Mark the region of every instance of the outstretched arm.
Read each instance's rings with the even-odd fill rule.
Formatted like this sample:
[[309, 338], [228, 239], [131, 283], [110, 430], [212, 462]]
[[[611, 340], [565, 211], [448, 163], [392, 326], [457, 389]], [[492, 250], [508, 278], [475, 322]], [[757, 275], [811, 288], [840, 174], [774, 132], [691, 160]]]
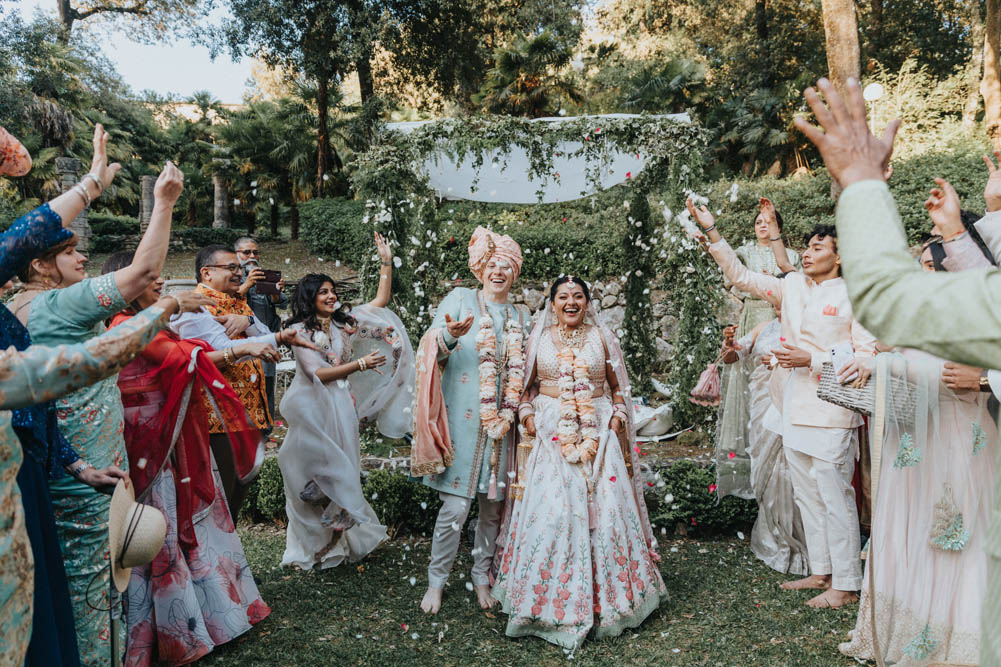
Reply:
[[371, 301], [369, 305], [380, 308], [384, 308], [390, 303], [393, 260], [392, 251], [387, 240], [380, 234], [376, 231], [375, 238], [381, 263], [379, 286], [375, 298]]
[[846, 82], [848, 105], [826, 78], [817, 82], [829, 104], [824, 104], [812, 87], [804, 93], [824, 131], [797, 117], [795, 124], [817, 146], [832, 176], [845, 188], [839, 200], [837, 215], [838, 241], [843, 270], [856, 318], [883, 343], [919, 348], [945, 358], [980, 367], [1001, 368], [1001, 271], [979, 270], [953, 274], [929, 274], [918, 267], [909, 254], [905, 233], [894, 201], [882, 176], [892, 154], [893, 141], [899, 121], [892, 122], [879, 140], [869, 132], [862, 92], [854, 78]]
[[713, 216], [705, 206], [696, 208], [690, 198], [686, 203], [690, 214], [704, 230], [710, 242], [707, 249], [724, 273], [725, 277], [738, 289], [749, 293], [774, 305], [780, 305], [782, 296], [782, 280], [771, 275], [754, 273], [748, 270], [718, 231]]
[[169, 244], [172, 210], [183, 189], [183, 173], [170, 162], [167, 162], [154, 187], [155, 202], [149, 225], [136, 250], [133, 261], [130, 265], [115, 272], [115, 282], [125, 301], [131, 301], [141, 294], [147, 286], [160, 276]]
[[766, 218], [769, 224], [770, 246], [776, 261], [777, 266], [782, 273], [786, 273], [797, 270], [789, 259], [789, 255], [783, 241], [778, 223], [776, 211], [774, 206], [771, 201], [763, 197], [759, 201], [759, 210]]

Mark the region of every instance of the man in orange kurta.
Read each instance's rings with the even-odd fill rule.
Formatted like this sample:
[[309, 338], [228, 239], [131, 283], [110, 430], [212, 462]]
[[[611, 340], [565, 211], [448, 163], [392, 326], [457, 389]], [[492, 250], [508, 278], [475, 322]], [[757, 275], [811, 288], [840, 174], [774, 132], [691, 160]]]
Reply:
[[[249, 326], [231, 338], [247, 339], [247, 331], [254, 333], [255, 323], [252, 310], [244, 298], [237, 294], [243, 275], [236, 255], [228, 246], [214, 245], [201, 249], [196, 258], [196, 271], [199, 281], [196, 290], [210, 297], [214, 303], [206, 308], [214, 316], [234, 315], [248, 318]], [[254, 358], [224, 366], [220, 370], [245, 407], [249, 423], [264, 434], [272, 426], [272, 418], [268, 410], [264, 375], [260, 359]], [[257, 469], [242, 481], [236, 474], [229, 440], [216, 412], [203, 395], [210, 428], [210, 444], [217, 464], [233, 518], [235, 522]]]

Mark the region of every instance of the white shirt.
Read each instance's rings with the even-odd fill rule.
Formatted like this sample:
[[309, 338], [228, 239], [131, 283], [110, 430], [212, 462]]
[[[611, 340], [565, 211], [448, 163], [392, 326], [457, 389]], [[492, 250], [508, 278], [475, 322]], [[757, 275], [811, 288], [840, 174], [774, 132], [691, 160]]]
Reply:
[[216, 350], [221, 350], [245, 343], [266, 343], [278, 348], [276, 335], [268, 330], [263, 324], [256, 320], [246, 331], [248, 338], [238, 339], [230, 339], [223, 327], [207, 309], [203, 308], [199, 311], [189, 312], [171, 316], [169, 326], [171, 330], [183, 339], [199, 339], [203, 340]]

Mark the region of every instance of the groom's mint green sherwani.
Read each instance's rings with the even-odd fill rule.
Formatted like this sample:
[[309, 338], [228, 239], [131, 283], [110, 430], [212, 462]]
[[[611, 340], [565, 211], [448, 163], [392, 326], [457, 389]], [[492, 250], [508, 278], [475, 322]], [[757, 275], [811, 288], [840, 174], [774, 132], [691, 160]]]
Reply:
[[[839, 201], [837, 215], [838, 243], [843, 272], [856, 316], [864, 326], [886, 344], [921, 349], [944, 358], [984, 368], [1001, 368], [1001, 272], [996, 269], [969, 270], [958, 274], [923, 272], [909, 253], [905, 233], [895, 204], [885, 182], [872, 180], [855, 183], [844, 190]], [[989, 559], [988, 589], [982, 614], [981, 667], [1001, 667], [1001, 493], [996, 493], [992, 525], [985, 546]]]
[[[477, 493], [486, 493], [491, 472], [490, 459], [492, 443], [480, 427], [479, 404], [479, 362], [476, 339], [480, 324], [480, 308], [475, 290], [459, 287], [449, 293], [440, 304], [430, 328], [443, 329], [443, 338], [448, 349], [442, 351], [438, 358], [447, 358], [442, 374], [441, 384], [454, 454], [454, 461], [443, 473], [426, 476], [424, 484], [439, 491], [472, 499]], [[502, 351], [505, 318], [521, 321], [525, 341], [529, 335], [530, 321], [526, 314], [511, 304], [497, 304], [487, 301], [485, 305], [490, 313], [496, 338]], [[458, 323], [470, 314], [474, 317], [473, 325], [467, 333], [456, 341], [448, 335], [445, 325], [445, 314]], [[498, 499], [502, 498], [507, 480], [503, 475], [510, 437], [506, 437], [500, 444], [499, 460], [502, 473], [498, 486]], [[502, 387], [504, 358], [498, 358], [497, 392]]]

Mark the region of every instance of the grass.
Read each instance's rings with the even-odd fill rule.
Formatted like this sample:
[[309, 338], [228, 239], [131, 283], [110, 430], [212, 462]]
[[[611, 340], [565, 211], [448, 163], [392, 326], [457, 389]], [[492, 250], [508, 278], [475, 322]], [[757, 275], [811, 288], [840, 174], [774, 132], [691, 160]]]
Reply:
[[802, 605], [810, 594], [779, 591], [778, 584], [787, 578], [759, 563], [743, 540], [729, 539], [711, 541], [673, 540], [661, 546], [661, 570], [671, 596], [642, 626], [615, 639], [589, 640], [572, 656], [538, 638], [512, 639], [504, 636], [505, 614], [481, 612], [467, 588], [470, 544], [463, 545], [438, 617], [427, 617], [417, 609], [425, 584], [430, 542], [424, 539], [400, 539], [384, 545], [360, 564], [346, 564], [322, 572], [304, 573], [278, 567], [285, 542], [283, 532], [271, 526], [253, 526], [240, 531], [252, 568], [261, 581], [261, 594], [272, 609], [272, 615], [242, 638], [217, 649], [203, 664], [220, 666], [349, 664], [354, 665], [554, 665], [568, 662], [590, 665], [632, 664], [681, 665], [808, 665], [825, 666], [858, 664], [838, 654], [837, 645], [855, 624], [856, 606], [838, 610], [814, 610]]

